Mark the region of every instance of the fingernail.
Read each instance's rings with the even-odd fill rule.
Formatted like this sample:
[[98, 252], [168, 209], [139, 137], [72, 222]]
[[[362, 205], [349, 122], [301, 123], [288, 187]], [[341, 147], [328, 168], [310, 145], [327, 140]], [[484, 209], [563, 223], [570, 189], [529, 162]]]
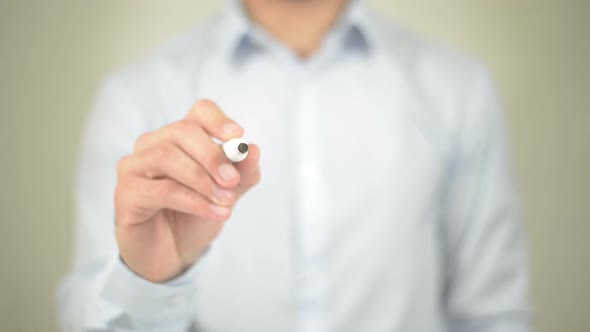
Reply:
[[232, 196], [232, 192], [227, 190], [222, 189], [218, 187], [214, 187], [212, 191], [216, 199], [221, 203], [228, 203]]
[[227, 216], [229, 213], [229, 208], [216, 205], [210, 205], [210, 209], [214, 214], [218, 216], [223, 217]]
[[241, 130], [241, 127], [236, 124], [232, 122], [229, 122], [222, 125], [222, 130], [225, 136], [230, 137], [234, 137], [240, 134]]
[[219, 168], [219, 174], [222, 179], [227, 182], [231, 181], [239, 175], [237, 171], [234, 166], [228, 163], [223, 163]]

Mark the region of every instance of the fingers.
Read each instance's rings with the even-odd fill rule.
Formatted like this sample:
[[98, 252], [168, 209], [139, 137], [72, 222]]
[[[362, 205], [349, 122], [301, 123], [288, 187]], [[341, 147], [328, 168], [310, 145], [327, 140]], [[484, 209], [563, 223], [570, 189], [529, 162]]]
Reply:
[[229, 118], [212, 101], [204, 100], [196, 103], [184, 119], [168, 125], [156, 131], [142, 135], [136, 142], [134, 153], [120, 161], [118, 169], [119, 178], [116, 191], [116, 203], [118, 214], [133, 215], [126, 220], [147, 220], [162, 208], [181, 212], [208, 220], [224, 220], [228, 218], [230, 209], [236, 202], [239, 197], [257, 183], [260, 178], [259, 162], [260, 152], [258, 146], [251, 144], [247, 159], [239, 163], [233, 165], [224, 154], [220, 146], [213, 141], [212, 136], [224, 141], [243, 135], [243, 129]]
[[200, 124], [190, 120], [185, 119], [171, 124], [155, 132], [141, 136], [136, 143], [136, 153], [166, 142], [170, 142], [181, 149], [194, 160], [204, 167], [214, 180], [223, 188], [234, 188], [240, 181], [240, 176], [237, 170], [227, 159], [220, 148], [203, 129]]
[[223, 141], [226, 141], [232, 138], [241, 137], [243, 134], [243, 129], [236, 123], [225, 115], [221, 109], [213, 102], [204, 98], [194, 104], [185, 119], [195, 121], [200, 124], [209, 135]]
[[120, 183], [117, 189], [117, 201], [119, 205], [118, 210], [127, 212], [133, 215], [132, 217], [118, 216], [117, 220], [120, 222], [147, 219], [152, 216], [141, 216], [144, 218], [136, 218], [142, 211], [149, 211], [152, 213], [164, 209], [170, 209], [202, 218], [206, 220], [219, 221], [224, 221], [228, 219], [231, 213], [229, 208], [216, 205], [203, 196], [173, 180], [167, 179], [153, 180], [149, 180], [137, 177], [131, 179], [124, 183]]
[[[164, 180], [169, 180], [179, 186], [178, 195], [188, 196], [190, 192], [202, 199], [223, 207], [232, 207], [240, 196], [256, 184], [260, 178], [259, 162], [260, 150], [255, 144], [251, 144], [250, 151], [247, 159], [236, 165], [241, 175], [239, 185], [232, 190], [225, 189], [218, 186], [203, 167], [192, 159], [176, 145], [167, 142], [147, 148], [138, 153], [122, 159], [119, 164], [119, 183], [129, 182], [142, 185], [145, 190], [156, 190], [150, 197], [162, 196], [161, 202], [167, 202], [171, 197], [166, 190], [173, 190], [166, 187], [158, 189], [149, 185], [149, 181], [160, 183]], [[159, 207], [152, 202], [145, 202], [141, 195], [135, 200], [136, 206], [143, 206], [144, 211]], [[178, 210], [197, 216], [201, 215], [200, 210], [204, 207], [200, 205], [194, 205], [189, 209]], [[172, 209], [183, 200], [160, 206]], [[117, 191], [124, 191], [125, 187], [121, 188], [117, 187]], [[163, 186], [171, 186], [166, 181]]]
[[196, 162], [177, 146], [171, 143], [166, 142], [140, 151], [135, 158], [130, 158], [125, 166], [128, 172], [147, 179], [158, 179], [167, 178], [172, 179], [200, 194], [206, 197], [216, 204], [225, 206], [230, 205], [235, 195], [230, 191], [217, 186], [206, 170], [200, 164]]

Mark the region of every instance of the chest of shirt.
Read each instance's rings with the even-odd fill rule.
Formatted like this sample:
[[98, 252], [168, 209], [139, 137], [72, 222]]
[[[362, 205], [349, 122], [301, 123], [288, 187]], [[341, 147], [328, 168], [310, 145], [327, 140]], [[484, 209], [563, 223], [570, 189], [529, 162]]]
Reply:
[[[445, 143], [430, 135], [428, 119], [417, 119], [416, 114], [424, 114], [423, 106], [402, 86], [403, 81], [383, 71], [384, 65], [375, 70], [357, 61], [341, 66], [311, 68], [304, 65], [281, 66], [268, 61], [256, 63], [234, 70], [209, 66], [202, 68], [195, 87], [179, 87], [176, 91], [187, 91], [181, 97], [167, 102], [164, 122], [170, 122], [182, 117], [191, 103], [200, 98], [211, 98], [232, 118], [245, 128], [245, 138], [261, 147], [262, 181], [250, 196], [259, 197], [257, 206], [279, 205], [281, 199], [302, 218], [320, 220], [329, 226], [338, 228], [347, 218], [367, 209], [387, 209], [398, 214], [399, 219], [411, 220], [424, 211], [434, 210], [446, 166], [448, 154]], [[377, 229], [392, 227], [384, 217]], [[401, 224], [395, 224], [395, 232], [400, 233]]]
[[[202, 68], [195, 87], [179, 87], [176, 91], [178, 98], [166, 100], [163, 109], [169, 110], [162, 118], [162, 124], [181, 118], [192, 102], [200, 98], [211, 98], [232, 118], [245, 128], [245, 139], [260, 145], [262, 178], [259, 184], [240, 200], [225, 228], [202, 263], [205, 267], [199, 277], [204, 298], [216, 298], [225, 303], [236, 303], [236, 311], [255, 316], [255, 306], [245, 311], [238, 303], [280, 303], [279, 308], [290, 308], [297, 297], [297, 286], [320, 289], [325, 306], [345, 315], [352, 298], [379, 289], [393, 307], [414, 298], [414, 285], [436, 287], [438, 259], [436, 234], [439, 196], [447, 159], [446, 145], [430, 135], [432, 125], [415, 114], [426, 114], [414, 97], [407, 94], [401, 80], [381, 71], [356, 65], [310, 70], [300, 67], [282, 67], [269, 62], [244, 67], [238, 72], [212, 66]], [[342, 289], [351, 289], [350, 298], [341, 302]], [[350, 278], [358, 271], [366, 272], [357, 278]], [[225, 275], [223, 282], [216, 276]]]

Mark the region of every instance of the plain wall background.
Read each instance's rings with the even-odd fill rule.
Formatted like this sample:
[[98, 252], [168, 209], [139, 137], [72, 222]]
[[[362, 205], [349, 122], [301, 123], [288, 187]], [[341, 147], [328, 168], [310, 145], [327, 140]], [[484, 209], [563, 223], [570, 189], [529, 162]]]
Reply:
[[[174, 34], [185, 30], [205, 16], [222, 7], [223, 1], [184, 0], [174, 1], [157, 0], [46, 1], [0, 0], [0, 250], [0, 331], [56, 331], [54, 296], [56, 283], [66, 270], [70, 255], [73, 216], [72, 181], [82, 123], [99, 80], [110, 71], [146, 52]], [[504, 99], [524, 201], [530, 246], [534, 304], [536, 308], [538, 332], [560, 331], [581, 332], [590, 330], [590, 259], [587, 246], [590, 227], [590, 0], [535, 1], [531, 0], [455, 1], [382, 0], [369, 2], [385, 14], [433, 38], [444, 42], [482, 59], [492, 69]]]

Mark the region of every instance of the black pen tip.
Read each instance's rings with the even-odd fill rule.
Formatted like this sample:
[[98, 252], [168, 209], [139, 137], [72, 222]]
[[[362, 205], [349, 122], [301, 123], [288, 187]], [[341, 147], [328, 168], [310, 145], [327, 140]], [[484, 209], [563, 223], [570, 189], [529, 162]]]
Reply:
[[248, 150], [249, 149], [248, 144], [244, 143], [240, 143], [238, 146], [238, 151], [241, 153], [246, 153]]

